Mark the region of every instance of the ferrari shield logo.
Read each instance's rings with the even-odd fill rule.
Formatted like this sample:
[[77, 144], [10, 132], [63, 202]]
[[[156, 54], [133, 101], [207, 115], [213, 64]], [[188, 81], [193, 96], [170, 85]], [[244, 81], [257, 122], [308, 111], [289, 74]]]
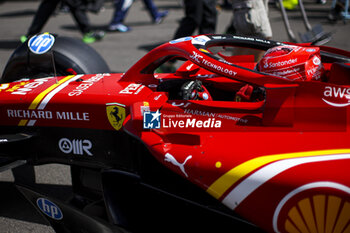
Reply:
[[125, 110], [124, 105], [119, 104], [115, 103], [111, 103], [113, 104], [107, 104], [106, 109], [108, 119], [110, 123], [114, 129], [119, 130], [122, 126], [125, 119]]

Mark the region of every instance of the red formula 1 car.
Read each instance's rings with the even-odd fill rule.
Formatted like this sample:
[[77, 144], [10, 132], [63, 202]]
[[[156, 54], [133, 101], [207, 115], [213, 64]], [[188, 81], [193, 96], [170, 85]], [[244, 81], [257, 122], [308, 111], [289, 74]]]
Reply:
[[[319, 49], [324, 71], [322, 79], [309, 81], [293, 80], [269, 73], [257, 71], [254, 55], [232, 55], [242, 48], [266, 50], [283, 44], [273, 41], [226, 35], [202, 35], [178, 39], [162, 45], [148, 53], [124, 74], [103, 73], [95, 74], [42, 77], [45, 73], [52, 75], [45, 67], [35, 74], [14, 75], [24, 64], [11, 60], [5, 73], [0, 88], [0, 150], [2, 169], [26, 162], [31, 165], [58, 163], [71, 165], [74, 197], [68, 202], [29, 187], [17, 187], [46, 218], [57, 232], [120, 232], [124, 231], [143, 232], [192, 232], [196, 231], [237, 232], [350, 232], [350, 176], [348, 170], [350, 166], [350, 116], [350, 53], [334, 48], [304, 44], [298, 45], [310, 51]], [[29, 49], [38, 56], [45, 56], [47, 50], [55, 50], [53, 39], [35, 38], [28, 42]], [[183, 62], [174, 73], [153, 73], [160, 65], [177, 59]], [[74, 71], [82, 64], [55, 70]], [[296, 62], [281, 60], [277, 65]]]

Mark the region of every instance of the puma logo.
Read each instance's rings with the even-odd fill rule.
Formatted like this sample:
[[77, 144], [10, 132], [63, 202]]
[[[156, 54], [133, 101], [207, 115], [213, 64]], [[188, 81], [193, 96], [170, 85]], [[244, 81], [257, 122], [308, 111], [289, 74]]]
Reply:
[[194, 64], [193, 63], [189, 65], [185, 68], [189, 71], [191, 69]]
[[186, 172], [185, 173], [185, 168], [184, 166], [188, 160], [192, 158], [192, 155], [189, 155], [185, 160], [183, 163], [179, 163], [170, 153], [166, 153], [165, 156], [165, 161], [168, 162], [169, 162], [176, 166], [180, 168], [180, 170], [184, 173], [187, 178], [188, 176]]

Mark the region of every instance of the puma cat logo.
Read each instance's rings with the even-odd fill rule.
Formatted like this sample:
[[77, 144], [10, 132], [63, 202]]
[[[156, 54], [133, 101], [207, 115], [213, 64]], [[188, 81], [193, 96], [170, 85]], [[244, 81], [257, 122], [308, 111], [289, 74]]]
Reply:
[[165, 156], [165, 161], [168, 162], [169, 162], [176, 166], [180, 168], [180, 170], [184, 173], [187, 178], [188, 176], [186, 172], [185, 173], [185, 168], [184, 166], [188, 160], [192, 158], [192, 155], [189, 155], [185, 160], [183, 163], [179, 163], [170, 153], [166, 153]]

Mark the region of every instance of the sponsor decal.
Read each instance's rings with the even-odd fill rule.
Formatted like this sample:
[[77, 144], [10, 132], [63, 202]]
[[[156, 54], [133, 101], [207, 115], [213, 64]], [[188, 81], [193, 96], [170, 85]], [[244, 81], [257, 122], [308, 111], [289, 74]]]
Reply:
[[144, 113], [145, 112], [150, 112], [149, 102], [144, 101], [142, 107], [141, 105], [140, 110], [143, 117]]
[[130, 84], [125, 88], [118, 93], [123, 94], [134, 94], [136, 95], [140, 93], [140, 92], [145, 86], [141, 84], [137, 84], [131, 83], [133, 84]]
[[[203, 64], [216, 70], [223, 73], [227, 74], [231, 76], [234, 76], [238, 73], [232, 70], [227, 68], [223, 68], [222, 66], [218, 65], [206, 60], [207, 59], [203, 59], [202, 62]], [[232, 64], [227, 62], [226, 64]], [[222, 62], [224, 61], [223, 59]]]
[[184, 113], [188, 114], [197, 115], [205, 116], [210, 117], [216, 117], [217, 115], [216, 113], [212, 113], [208, 112], [195, 109], [184, 109]]
[[265, 69], [269, 67], [269, 65], [266, 59], [264, 62], [264, 66], [263, 66]]
[[248, 37], [238, 36], [233, 36], [234, 39], [237, 39], [251, 41], [255, 41], [255, 38]]
[[214, 74], [210, 74], [202, 75], [200, 74], [195, 77], [197, 78], [203, 78], [208, 79], [216, 77], [216, 75]]
[[207, 50], [202, 48], [198, 49], [202, 52], [207, 53], [211, 53]]
[[[218, 118], [226, 120], [230, 120], [246, 124], [248, 121], [247, 119], [243, 119], [239, 117], [222, 114], [218, 113], [214, 113], [205, 111], [202, 111], [197, 109], [193, 109], [187, 108], [188, 109], [184, 109], [184, 113], [187, 114], [202, 116], [204, 116], [214, 118]], [[185, 105], [184, 107], [186, 107]]]
[[157, 95], [159, 96], [154, 97], [154, 100], [159, 100], [159, 98], [163, 95], [161, 94]]
[[321, 61], [319, 57], [315, 56], [313, 59], [313, 64], [316, 65], [320, 65]]
[[78, 96], [80, 95], [86, 90], [99, 81], [106, 76], [110, 76], [110, 74], [109, 73], [106, 73], [102, 74], [97, 74], [94, 76], [86, 80], [81, 81], [81, 84], [77, 86], [74, 90], [68, 93], [69, 96]]
[[320, 181], [306, 184], [293, 190], [284, 197], [279, 203], [273, 215], [273, 227], [275, 232], [346, 232], [346, 229], [349, 228], [350, 212], [350, 204], [349, 199], [344, 198], [344, 194], [349, 197], [350, 193], [350, 188], [342, 184], [328, 181]]
[[329, 105], [336, 107], [345, 107], [350, 105], [350, 88], [326, 86], [324, 92], [324, 98], [322, 98], [323, 101]]
[[17, 118], [36, 119], [34, 120], [40, 119], [44, 119], [49, 120], [53, 119], [60, 120], [83, 121], [88, 121], [90, 120], [89, 113], [87, 112], [65, 112], [57, 111], [55, 112], [43, 110], [33, 110], [11, 109], [7, 109], [7, 114], [8, 118]]
[[190, 71], [194, 64], [193, 63], [189, 65], [186, 67], [186, 70]]
[[62, 112], [56, 111], [56, 119], [59, 120], [64, 120], [81, 121], [88, 121], [90, 120], [89, 113], [87, 112], [79, 113], [81, 112]]
[[300, 67], [296, 67], [296, 68], [287, 69], [283, 69], [277, 70], [271, 73], [278, 76], [283, 76], [283, 77], [287, 76], [292, 75], [300, 71]]
[[198, 60], [203, 58], [203, 56], [194, 51], [193, 50], [193, 54], [189, 56], [191, 57], [190, 58], [194, 60], [198, 63], [200, 63], [200, 60]]
[[229, 65], [233, 65], [233, 64], [221, 58], [219, 58], [219, 61]]
[[311, 53], [316, 51], [316, 49], [306, 49], [306, 51]]
[[166, 153], [165, 156], [164, 161], [169, 162], [175, 166], [179, 167], [179, 168], [186, 177], [188, 177], [188, 175], [185, 170], [185, 165], [188, 160], [192, 158], [192, 155], [187, 156], [183, 163], [178, 162], [175, 158], [174, 156], [169, 153]]
[[270, 61], [269, 64], [267, 60], [264, 64], [264, 67], [265, 69], [270, 68], [275, 68], [287, 65], [289, 65], [297, 63], [298, 59], [296, 58], [294, 59], [290, 59], [285, 61], [271, 62]]
[[238, 122], [245, 124], [249, 123], [248, 122], [248, 120], [247, 119], [243, 119], [239, 117], [227, 115], [221, 114], [217, 114], [216, 117], [219, 118], [226, 120], [230, 120]]
[[[39, 115], [32, 113], [31, 109], [32, 110], [37, 110], [41, 111], [45, 109], [47, 105], [54, 96], [63, 89], [71, 82], [79, 79], [82, 75], [73, 76], [75, 75], [71, 75], [61, 79], [53, 84], [37, 95], [28, 108], [29, 111], [23, 110], [15, 110], [8, 112], [8, 117], [15, 117], [19, 116], [23, 112], [16, 112], [19, 111], [23, 111], [24, 117], [25, 119], [29, 115], [34, 117]], [[27, 84], [22, 88], [18, 89], [10, 94], [16, 94], [25, 95], [26, 93], [48, 81], [53, 79], [49, 78], [44, 78], [42, 79], [37, 79], [33, 82], [27, 83], [32, 85], [27, 86]], [[19, 122], [18, 126], [33, 126], [37, 120], [31, 120], [23, 119]], [[88, 120], [88, 113], [83, 114], [83, 117], [76, 116], [75, 118], [73, 113], [71, 114], [68, 112], [69, 120]], [[64, 119], [68, 119], [67, 114], [63, 114], [67, 117]], [[42, 114], [40, 111], [38, 114]]]
[[49, 51], [54, 44], [55, 40], [55, 37], [52, 35], [48, 33], [43, 33], [43, 34], [32, 36], [34, 37], [31, 37], [28, 43], [28, 48], [29, 46], [30, 51], [36, 54], [43, 54]]
[[20, 88], [29, 83], [29, 81], [22, 81], [19, 83], [14, 85], [7, 89], [5, 89], [5, 92], [13, 92]]
[[124, 105], [117, 103], [109, 103], [107, 104], [106, 105], [106, 111], [108, 120], [111, 125], [115, 130], [119, 130], [122, 128], [126, 115], [125, 109], [125, 105]]
[[255, 38], [255, 41], [267, 44], [271, 44], [271, 41], [266, 40], [257, 38]]
[[59, 148], [62, 152], [66, 154], [83, 155], [85, 154], [89, 156], [93, 156], [93, 155], [90, 151], [91, 147], [92, 149], [92, 144], [90, 140], [84, 139], [75, 139], [71, 140], [67, 138], [61, 138], [58, 143]]
[[7, 114], [8, 118], [20, 118], [39, 119], [53, 119], [53, 116], [51, 111], [45, 111], [39, 110], [41, 111], [31, 110], [21, 110], [7, 109]]
[[10, 94], [21, 95], [25, 95], [30, 92], [34, 89], [40, 86], [48, 81], [52, 79], [53, 78], [41, 78], [39, 79], [35, 79], [35, 80], [31, 82], [27, 81], [28, 82], [22, 82], [16, 85], [15, 85], [6, 91], [8, 91], [12, 93]]
[[315, 73], [318, 69], [318, 67], [312, 67], [312, 68], [307, 70], [307, 75], [311, 75]]
[[174, 44], [187, 41], [192, 40], [192, 37], [183, 37], [181, 38], [180, 38], [173, 40], [168, 43], [173, 44]]
[[[216, 70], [229, 75], [234, 76], [238, 73], [232, 70], [227, 68], [223, 68], [222, 66], [215, 64], [209, 61], [204, 58], [203, 57], [203, 56], [199, 54], [194, 51], [191, 51], [194, 53], [189, 57], [191, 58], [197, 62], [200, 63], [204, 64], [204, 65], [212, 68]], [[220, 61], [225, 63], [229, 65], [232, 63], [227, 62], [224, 60], [220, 60]]]
[[[262, 39], [249, 37], [239, 36], [232, 36], [232, 38], [242, 40], [250, 41], [254, 41], [267, 44], [271, 44], [271, 41]], [[275, 44], [280, 45], [282, 44], [278, 42]]]
[[56, 204], [45, 198], [38, 198], [36, 202], [37, 205], [40, 210], [47, 216], [51, 218], [56, 220], [60, 220], [63, 218], [63, 214], [59, 207]]
[[0, 93], [2, 90], [6, 90], [9, 86], [9, 84], [7, 83], [5, 84], [0, 84]]
[[206, 36], [199, 36], [194, 38], [193, 38], [191, 42], [195, 45], [195, 44], [204, 45], [205, 45], [206, 42], [210, 40], [210, 38]]
[[181, 102], [178, 103], [174, 101], [170, 104], [173, 106], [178, 107], [185, 107], [185, 108], [189, 106], [190, 105], [192, 104], [189, 102], [185, 102], [187, 103]]
[[228, 37], [224, 36], [212, 36], [213, 39], [225, 39]]
[[216, 117], [217, 115], [218, 114], [214, 113], [203, 111], [200, 110], [187, 108], [188, 109], [184, 109], [184, 113], [188, 114], [197, 115], [211, 117]]
[[[193, 52], [192, 50], [193, 54], [189, 56], [190, 58], [194, 60], [198, 63], [201, 63], [208, 67], [212, 68], [220, 72], [227, 74], [231, 76], [234, 76], [238, 73], [232, 70], [227, 68], [223, 68], [222, 66], [218, 65], [207, 60], [201, 55], [194, 51]], [[228, 62], [223, 59], [220, 60], [220, 61], [226, 64], [231, 65], [233, 65], [232, 64]]]
[[[333, 150], [310, 151], [291, 153], [270, 155], [258, 157], [245, 162], [233, 168], [224, 174], [212, 184], [210, 186], [207, 190], [207, 192], [217, 199], [221, 199], [224, 196], [222, 200], [223, 204], [234, 210], [252, 193], [271, 179], [287, 170], [300, 165], [317, 162], [323, 162], [350, 159], [350, 149], [335, 149]], [[230, 189], [229, 193], [225, 194]]]

